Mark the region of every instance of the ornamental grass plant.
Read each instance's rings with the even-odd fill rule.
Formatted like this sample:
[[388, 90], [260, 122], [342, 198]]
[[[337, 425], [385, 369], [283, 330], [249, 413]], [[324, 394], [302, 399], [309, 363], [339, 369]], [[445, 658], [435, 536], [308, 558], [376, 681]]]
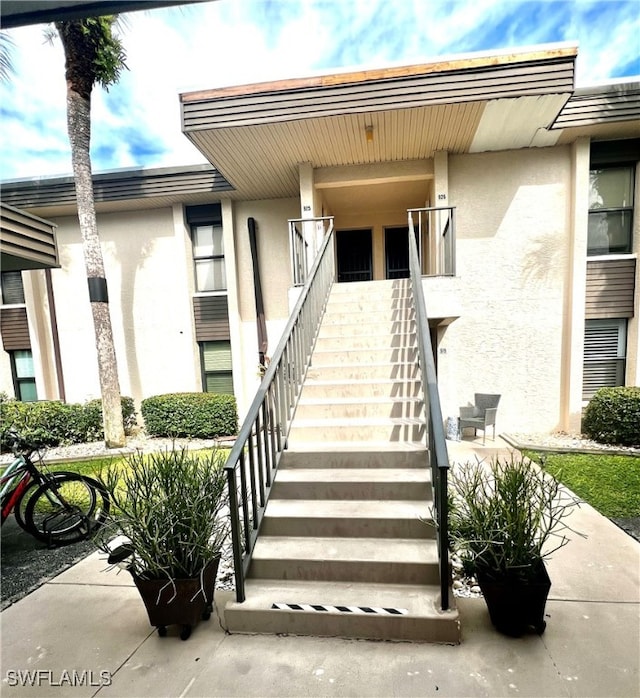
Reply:
[[219, 556], [228, 534], [228, 501], [224, 469], [225, 453], [216, 449], [208, 453], [191, 453], [184, 448], [167, 450], [152, 454], [136, 453], [126, 458], [122, 465], [110, 468], [101, 479], [111, 498], [111, 508], [100, 546], [103, 551], [110, 552], [109, 540], [122, 535], [133, 553], [128, 562], [128, 570], [139, 579], [165, 579], [172, 580], [197, 577], [208, 564]]
[[479, 572], [492, 579], [508, 578], [525, 580], [535, 575], [545, 559], [568, 542], [567, 531], [573, 531], [565, 521], [579, 501], [554, 478], [527, 459], [521, 459], [512, 454], [510, 458], [494, 458], [487, 462], [479, 460], [455, 467], [450, 474], [449, 495], [449, 532], [452, 548], [460, 557], [467, 572], [475, 574]]

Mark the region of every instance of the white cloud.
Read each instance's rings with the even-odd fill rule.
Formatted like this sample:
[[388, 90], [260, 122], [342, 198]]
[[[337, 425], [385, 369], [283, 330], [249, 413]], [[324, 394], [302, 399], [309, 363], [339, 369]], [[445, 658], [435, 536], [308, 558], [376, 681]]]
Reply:
[[[203, 162], [203, 157], [181, 132], [179, 96], [181, 92], [349, 69], [363, 64], [371, 66], [429, 61], [443, 55], [569, 40], [581, 42], [576, 76], [578, 85], [614, 78], [639, 55], [640, 17], [634, 2], [528, 2], [493, 0], [430, 1], [414, 0], [219, 0], [215, 2], [131, 14], [123, 38], [130, 68], [108, 94], [96, 87], [93, 94], [93, 158], [95, 171], [119, 167], [176, 165]], [[3, 178], [69, 173], [70, 157], [66, 132], [64, 60], [61, 46], [44, 44], [42, 26], [13, 30], [15, 75], [11, 83], [0, 87], [0, 99], [3, 106], [0, 140]]]

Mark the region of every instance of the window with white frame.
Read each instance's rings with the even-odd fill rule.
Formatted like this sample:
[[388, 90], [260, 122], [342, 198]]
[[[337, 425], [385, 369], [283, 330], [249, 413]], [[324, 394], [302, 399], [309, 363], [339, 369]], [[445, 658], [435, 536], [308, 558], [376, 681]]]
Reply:
[[223, 233], [221, 224], [198, 224], [192, 226], [193, 253], [195, 268], [196, 291], [200, 292], [207, 291], [222, 291], [227, 289], [225, 267]]
[[10, 352], [11, 363], [16, 399], [24, 402], [37, 401], [37, 393], [34, 364], [31, 350], [15, 350]]
[[588, 255], [621, 254], [632, 252], [632, 244], [634, 193], [634, 167], [630, 165], [591, 168], [590, 172], [589, 189], [588, 246]]
[[201, 356], [203, 376], [203, 388], [205, 392], [228, 394], [233, 394], [232, 360], [230, 340], [220, 340], [218, 341], [210, 341], [200, 342]]
[[627, 323], [627, 319], [594, 319], [585, 321], [583, 381], [583, 399], [587, 400], [591, 398], [599, 388], [621, 386], [625, 385], [625, 368]]

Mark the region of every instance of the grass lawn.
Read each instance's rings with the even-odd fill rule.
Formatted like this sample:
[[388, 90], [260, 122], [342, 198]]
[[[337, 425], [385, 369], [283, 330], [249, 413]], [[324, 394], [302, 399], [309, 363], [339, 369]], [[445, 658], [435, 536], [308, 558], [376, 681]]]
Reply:
[[523, 453], [538, 463], [544, 463], [545, 469], [602, 514], [610, 518], [640, 517], [640, 457], [629, 456], [578, 454], [543, 454], [534, 452]]
[[[69, 471], [96, 478], [107, 470], [112, 467], [119, 467], [125, 465], [127, 456], [119, 455], [115, 456], [103, 456], [82, 460], [78, 460], [63, 462], [58, 462], [45, 466], [52, 471]], [[201, 449], [190, 452], [195, 455], [206, 455], [214, 449]], [[218, 449], [228, 455], [229, 449]]]

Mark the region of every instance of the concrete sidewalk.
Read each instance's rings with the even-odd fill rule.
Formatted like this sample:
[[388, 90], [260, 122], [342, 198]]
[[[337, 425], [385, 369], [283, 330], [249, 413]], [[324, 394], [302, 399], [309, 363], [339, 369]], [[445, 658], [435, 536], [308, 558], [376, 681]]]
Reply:
[[[586, 504], [571, 516], [571, 525], [588, 536], [585, 540], [576, 536], [548, 562], [552, 582], [545, 635], [511, 639], [498, 634], [491, 626], [483, 599], [458, 599], [464, 638], [459, 646], [299, 637], [226, 635], [216, 617], [197, 626], [188, 642], [181, 642], [174, 627], [163, 639], [149, 626], [144, 607], [128, 574], [107, 570], [101, 553], [95, 553], [2, 612], [2, 696], [128, 696], [600, 696], [608, 698], [640, 696], [640, 544]], [[451, 460], [494, 452], [474, 444], [449, 444]], [[222, 591], [215, 596], [219, 610], [231, 595]]]

